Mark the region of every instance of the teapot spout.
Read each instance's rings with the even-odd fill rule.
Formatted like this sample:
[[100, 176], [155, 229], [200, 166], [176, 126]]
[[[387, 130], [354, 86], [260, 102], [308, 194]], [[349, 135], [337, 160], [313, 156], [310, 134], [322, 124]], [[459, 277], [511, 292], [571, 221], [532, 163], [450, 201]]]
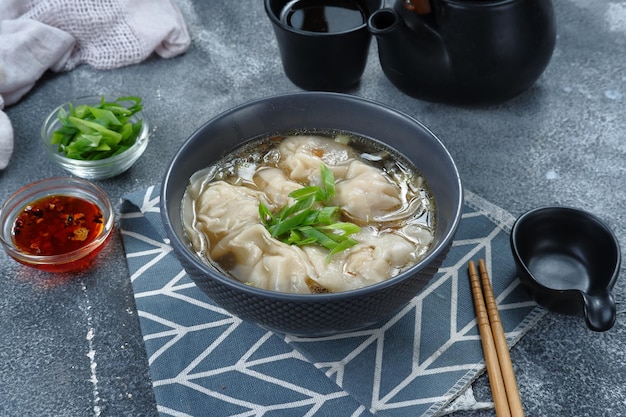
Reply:
[[[373, 13], [368, 20], [368, 29], [377, 40], [379, 57], [382, 69], [388, 79], [400, 90], [412, 96], [427, 100], [437, 101], [439, 92], [448, 89], [452, 80], [452, 65], [443, 39], [434, 27], [425, 22], [416, 26], [409, 27], [394, 8], [384, 8]], [[435, 80], [433, 74], [438, 74]]]

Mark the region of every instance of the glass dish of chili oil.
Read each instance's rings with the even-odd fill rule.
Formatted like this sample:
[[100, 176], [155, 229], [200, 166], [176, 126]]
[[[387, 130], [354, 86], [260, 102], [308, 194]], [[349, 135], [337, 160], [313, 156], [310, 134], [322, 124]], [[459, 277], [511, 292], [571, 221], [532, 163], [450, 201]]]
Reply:
[[113, 207], [106, 193], [92, 182], [77, 178], [53, 178], [39, 181], [25, 186], [9, 197], [0, 210], [0, 219], [2, 226], [0, 241], [7, 254], [17, 261], [25, 265], [49, 272], [64, 272], [81, 269], [87, 267], [108, 242], [112, 234], [114, 219]]

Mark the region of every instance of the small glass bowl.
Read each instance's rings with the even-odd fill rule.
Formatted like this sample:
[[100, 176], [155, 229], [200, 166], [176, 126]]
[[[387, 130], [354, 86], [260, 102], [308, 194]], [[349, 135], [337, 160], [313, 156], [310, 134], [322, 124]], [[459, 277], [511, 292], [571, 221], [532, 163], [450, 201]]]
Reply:
[[142, 119], [142, 127], [134, 145], [124, 152], [118, 155], [100, 160], [80, 160], [68, 158], [62, 153], [58, 151], [58, 145], [50, 143], [52, 134], [62, 126], [57, 116], [60, 109], [64, 109], [69, 112], [69, 102], [75, 107], [82, 104], [95, 105], [100, 103], [102, 96], [88, 96], [75, 99], [56, 108], [45, 120], [41, 129], [41, 136], [45, 147], [51, 159], [65, 170], [79, 177], [92, 180], [109, 178], [120, 174], [129, 169], [144, 152], [147, 147], [149, 139], [149, 123], [141, 111], [132, 116], [130, 120], [134, 122]]
[[[53, 178], [34, 182], [20, 189], [10, 196], [0, 209], [0, 220], [2, 227], [0, 235], [0, 243], [9, 256], [23, 264], [41, 270], [49, 272], [65, 272], [86, 268], [111, 239], [114, 222], [114, 213], [112, 204], [104, 191], [91, 182], [77, 178]], [[18, 249], [14, 237], [14, 226], [18, 217], [30, 204], [50, 196], [68, 196], [80, 198], [96, 205], [101, 211], [103, 228], [98, 236], [78, 249], [60, 254], [47, 256], [30, 254]]]

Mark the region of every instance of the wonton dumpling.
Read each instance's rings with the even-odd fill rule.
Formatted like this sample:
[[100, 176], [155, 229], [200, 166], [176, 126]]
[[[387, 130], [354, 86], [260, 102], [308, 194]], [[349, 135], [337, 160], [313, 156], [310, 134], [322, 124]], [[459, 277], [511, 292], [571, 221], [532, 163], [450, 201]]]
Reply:
[[395, 275], [406, 267], [415, 263], [414, 245], [402, 237], [392, 233], [377, 234], [370, 228], [366, 228], [353, 237], [360, 243], [353, 247], [332, 257], [330, 263], [325, 262], [328, 251], [316, 246], [304, 246], [303, 249], [315, 269], [313, 280], [322, 287], [334, 292], [343, 291], [365, 287], [385, 280]]
[[266, 194], [266, 195], [276, 206], [280, 207], [294, 203], [287, 195], [291, 192], [302, 188], [302, 185], [288, 179], [281, 169], [271, 167], [265, 167], [258, 170], [254, 175], [253, 180], [257, 187]]
[[342, 178], [345, 174], [346, 169], [345, 162], [349, 161], [357, 156], [353, 149], [347, 146], [327, 138], [316, 136], [291, 136], [284, 139], [279, 146], [280, 157], [279, 167], [285, 171], [290, 179], [303, 183], [312, 184], [318, 184], [320, 176], [320, 167], [322, 163], [326, 164], [334, 173], [335, 179]]
[[303, 252], [298, 247], [289, 245], [273, 239], [262, 224], [253, 224], [225, 236], [211, 251], [211, 258], [220, 264], [234, 276], [240, 280], [256, 287], [276, 291], [292, 293], [311, 293], [306, 283], [306, 279], [309, 275], [308, 262]]
[[219, 239], [227, 233], [245, 225], [259, 222], [259, 200], [272, 207], [262, 192], [245, 187], [233, 185], [223, 181], [216, 181], [200, 194], [196, 203], [196, 229], [202, 232], [212, 241]]
[[[360, 244], [354, 247], [356, 249], [360, 246], [365, 246], [373, 248], [373, 256], [377, 259], [384, 259], [392, 268], [401, 269], [416, 262], [415, 248], [414, 244], [405, 238], [395, 233], [389, 232], [378, 232], [375, 228], [371, 227], [362, 228], [360, 232], [354, 235], [354, 239], [358, 240]], [[350, 254], [357, 251], [357, 250], [353, 250]]]
[[351, 217], [365, 223], [369, 222], [402, 206], [401, 192], [398, 186], [387, 179], [379, 169], [356, 160], [350, 163], [345, 178], [336, 184], [336, 195], [334, 201], [339, 206]]
[[405, 235], [414, 242], [415, 246], [418, 250], [415, 254], [420, 258], [427, 252], [434, 239], [433, 231], [427, 228], [418, 225], [414, 225], [408, 224], [401, 228], [400, 232]]
[[324, 289], [331, 292], [342, 291], [359, 288], [360, 282], [353, 279], [348, 279], [344, 276], [342, 262], [343, 257], [341, 253], [333, 256], [330, 263], [326, 262], [328, 250], [316, 245], [306, 245], [301, 247], [312, 266], [314, 272], [311, 276], [312, 281]]

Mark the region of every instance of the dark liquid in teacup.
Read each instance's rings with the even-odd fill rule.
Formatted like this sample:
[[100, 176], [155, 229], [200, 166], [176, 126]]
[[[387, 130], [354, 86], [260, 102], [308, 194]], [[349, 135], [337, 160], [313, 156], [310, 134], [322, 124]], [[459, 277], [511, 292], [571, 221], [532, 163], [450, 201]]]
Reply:
[[337, 33], [347, 31], [363, 25], [366, 21], [366, 14], [356, 0], [295, 0], [286, 4], [281, 13], [280, 19], [285, 24], [298, 30], [322, 33]]

